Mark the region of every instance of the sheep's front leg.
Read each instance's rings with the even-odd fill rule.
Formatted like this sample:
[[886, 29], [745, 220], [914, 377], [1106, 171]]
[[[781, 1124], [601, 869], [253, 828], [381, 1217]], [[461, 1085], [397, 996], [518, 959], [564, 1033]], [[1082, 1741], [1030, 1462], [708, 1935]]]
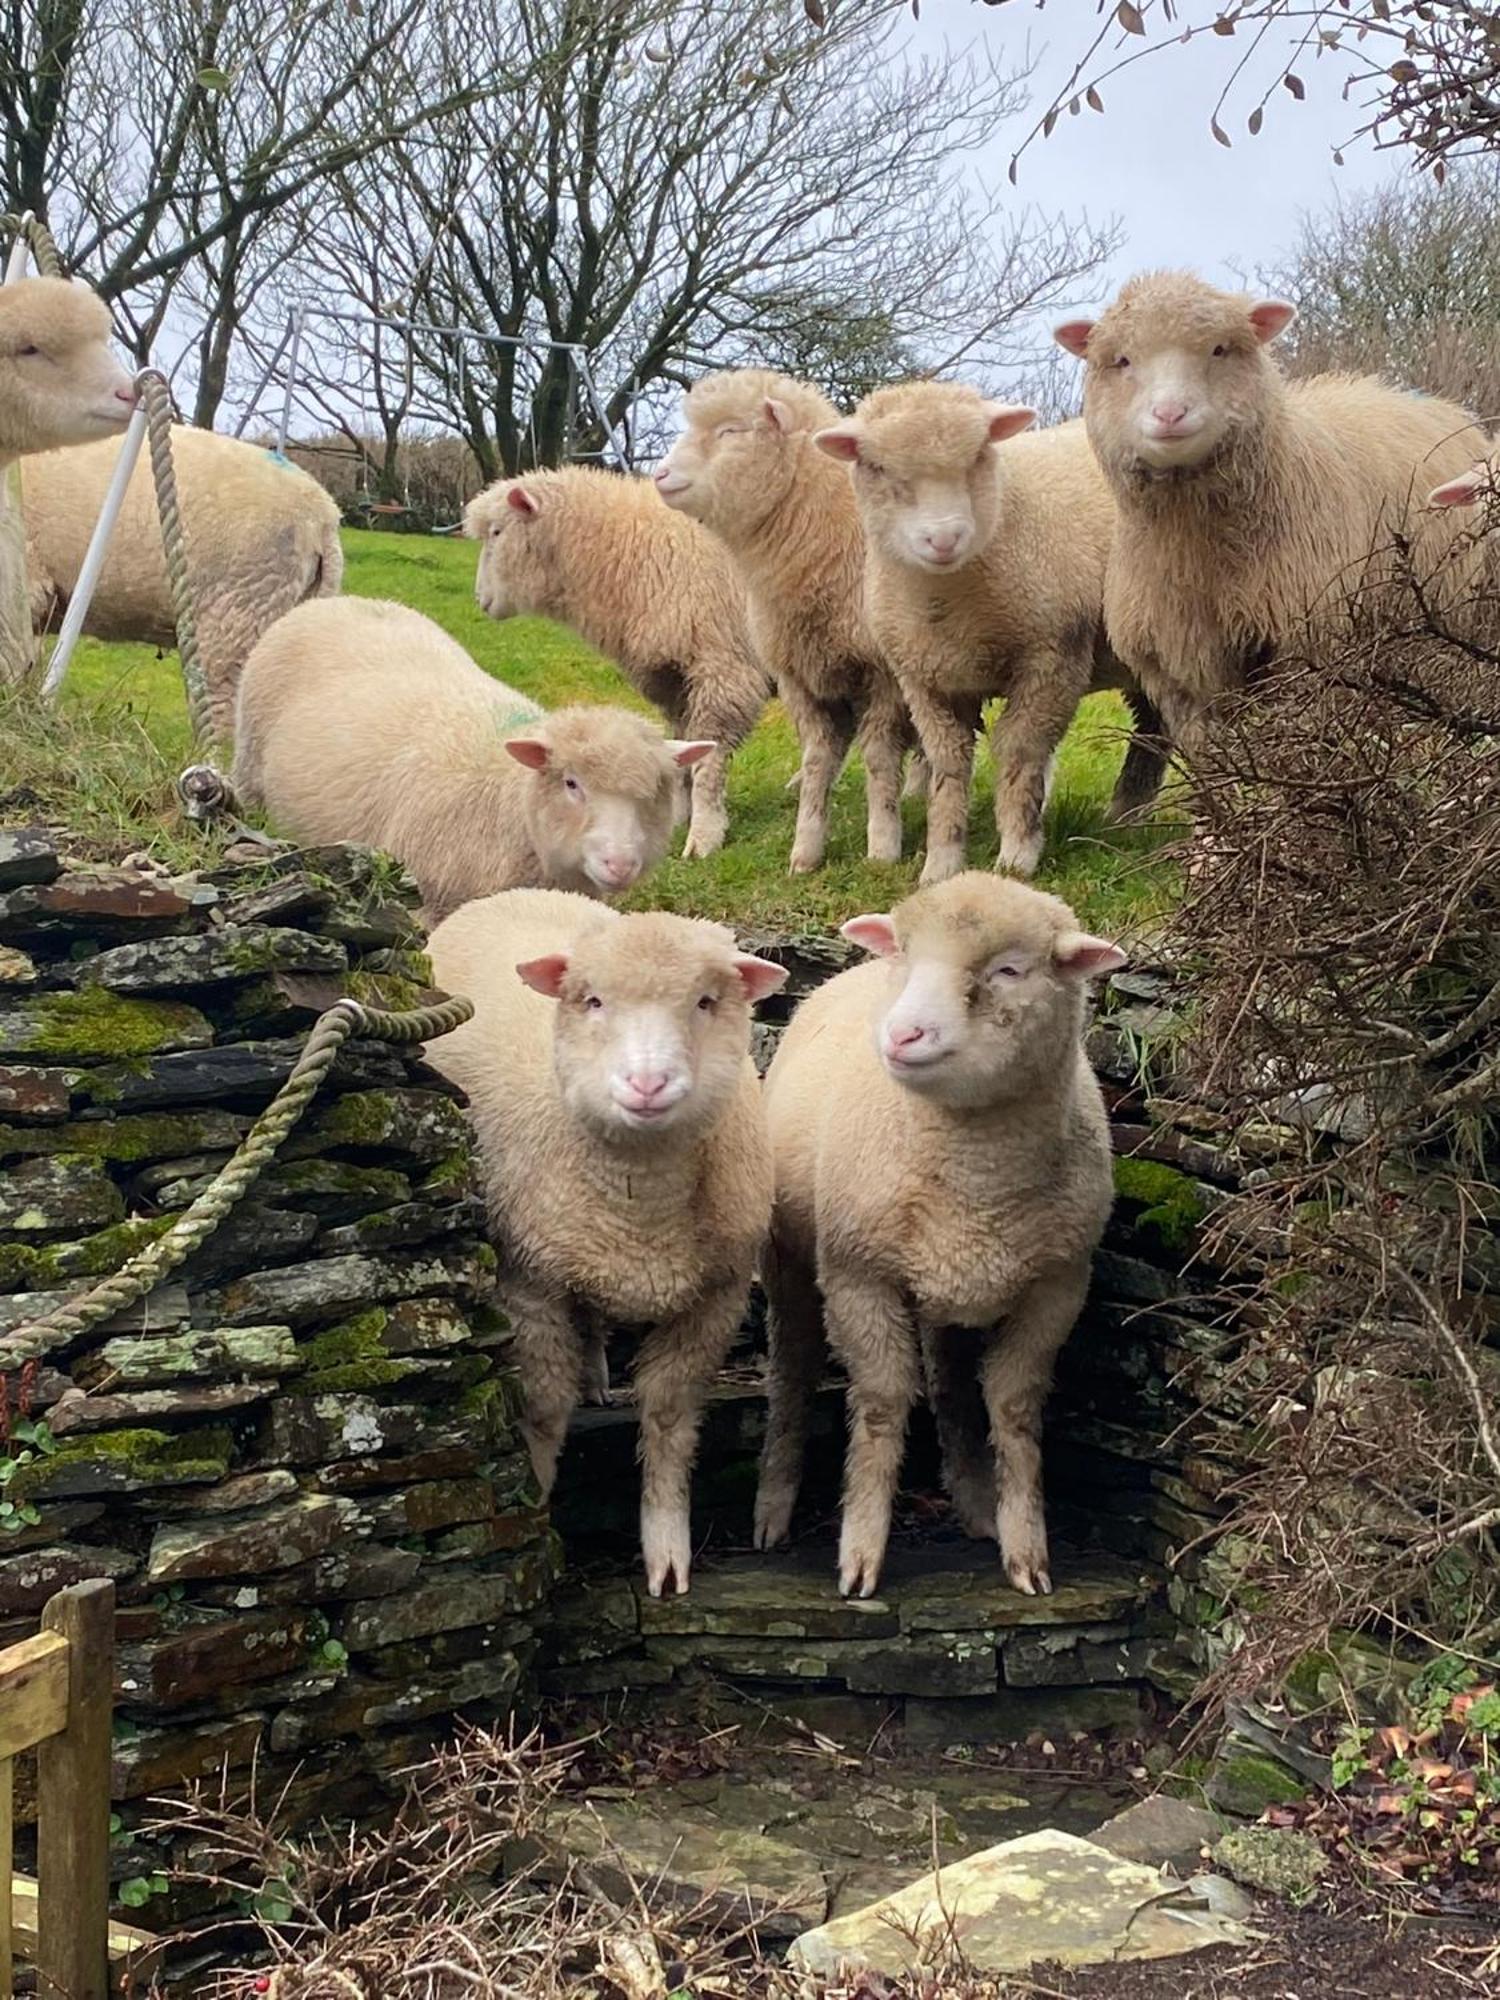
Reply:
[[866, 771], [867, 811], [867, 859], [877, 862], [895, 862], [901, 859], [902, 841], [901, 800], [903, 759], [912, 736], [912, 724], [895, 679], [883, 670], [871, 666], [869, 691], [859, 726], [858, 741]]
[[1089, 662], [1050, 652], [1029, 658], [993, 728], [992, 745], [995, 772], [995, 813], [999, 847], [996, 866], [1027, 877], [1035, 873], [1045, 842], [1043, 817], [1055, 756], [1089, 681]]
[[642, 1345], [635, 1372], [642, 1466], [641, 1539], [649, 1593], [654, 1597], [688, 1591], [691, 1566], [690, 1485], [702, 1413], [710, 1385], [728, 1352], [745, 1312], [749, 1279], [708, 1293], [692, 1310], [655, 1326]]
[[976, 731], [981, 707], [977, 701], [941, 698], [913, 681], [903, 687], [928, 767], [927, 855], [920, 879], [924, 885], [946, 880], [965, 866], [969, 801]]
[[546, 1290], [523, 1277], [508, 1277], [498, 1287], [499, 1300], [513, 1327], [513, 1347], [525, 1405], [521, 1428], [543, 1498], [550, 1496], [570, 1417], [581, 1399], [584, 1385], [585, 1348], [564, 1296]]
[[691, 770], [691, 815], [688, 835], [682, 851], [684, 858], [704, 857], [717, 851], [725, 841], [728, 825], [726, 794], [729, 759], [753, 728], [764, 705], [766, 688], [746, 683], [743, 668], [737, 674], [731, 661], [718, 666], [711, 660], [703, 662], [703, 680], [688, 687], [683, 725], [678, 733], [691, 740], [712, 740], [717, 747]]
[[789, 865], [791, 873], [811, 872], [822, 864], [826, 847], [829, 797], [853, 738], [853, 719], [846, 706], [822, 704], [790, 675], [782, 676], [779, 692], [799, 738], [801, 765], [795, 836]]
[[964, 1532], [978, 1540], [996, 1537], [996, 1493], [993, 1452], [980, 1384], [980, 1367], [986, 1335], [967, 1328], [925, 1326], [921, 1327], [921, 1351], [928, 1398], [938, 1436], [944, 1482], [953, 1502], [955, 1514]]
[[755, 1506], [754, 1539], [756, 1548], [769, 1549], [787, 1539], [802, 1474], [810, 1408], [823, 1368], [825, 1353], [820, 1299], [812, 1266], [773, 1236], [762, 1259], [762, 1279], [767, 1293], [769, 1336], [767, 1429], [762, 1453]]
[[606, 1406], [610, 1403], [610, 1376], [606, 1329], [599, 1325], [591, 1325], [582, 1334], [581, 1400], [591, 1405]]
[[874, 1278], [844, 1266], [824, 1271], [821, 1278], [829, 1343], [844, 1363], [849, 1376], [849, 1437], [845, 1470], [839, 1582], [842, 1595], [872, 1596], [876, 1590], [888, 1542], [892, 1510], [910, 1412], [920, 1391], [918, 1344], [908, 1311], [896, 1290]]
[[1161, 787], [1169, 755], [1162, 718], [1154, 703], [1134, 684], [1123, 691], [1133, 716], [1133, 729], [1124, 761], [1115, 785], [1109, 809], [1109, 819], [1114, 824], [1129, 823], [1153, 803]]
[[1050, 1387], [1055, 1357], [1074, 1326], [1087, 1292], [1088, 1270], [1060, 1269], [1034, 1281], [1022, 1294], [996, 1335], [988, 1339], [981, 1364], [981, 1378], [999, 1470], [997, 1533], [1003, 1565], [1013, 1587], [1028, 1594], [1048, 1594], [1052, 1589], [1044, 1511], [1040, 1438], [1042, 1409]]

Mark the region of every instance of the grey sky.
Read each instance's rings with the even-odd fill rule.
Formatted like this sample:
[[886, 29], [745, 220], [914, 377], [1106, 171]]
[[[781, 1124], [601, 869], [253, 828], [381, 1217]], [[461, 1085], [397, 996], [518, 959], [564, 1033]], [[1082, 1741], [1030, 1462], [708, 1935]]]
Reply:
[[[1410, 169], [1400, 153], [1378, 153], [1366, 143], [1347, 144], [1342, 169], [1332, 163], [1332, 153], [1361, 121], [1357, 92], [1349, 104], [1341, 100], [1347, 57], [1297, 62], [1308, 95], [1300, 104], [1281, 86], [1273, 90], [1261, 132], [1254, 139], [1244, 130], [1247, 114], [1279, 66], [1269, 57], [1254, 73], [1260, 81], [1237, 91], [1224, 122], [1235, 144], [1225, 150], [1208, 130], [1212, 106], [1241, 44], [1207, 35], [1193, 44], [1162, 49], [1102, 86], [1105, 114], [1063, 115], [1050, 138], [1036, 140], [1021, 162], [1016, 198], [1050, 211], [1117, 217], [1123, 229], [1122, 245], [1098, 291], [1104, 298], [1132, 271], [1159, 265], [1189, 266], [1208, 278], [1232, 284], [1273, 260], [1294, 238], [1300, 211], [1326, 207], [1337, 192], [1356, 193]], [[1003, 186], [1013, 148], [1083, 55], [1099, 24], [1092, 0], [1053, 0], [1042, 11], [1019, 0], [994, 8], [968, 0], [923, 0], [923, 20], [912, 28], [913, 45], [925, 51], [963, 47], [978, 39], [1019, 62], [1029, 47], [1036, 60], [1032, 110], [1013, 127], [999, 130], [980, 168], [987, 185]], [[1207, 5], [1183, 7], [1184, 20], [1209, 18]]]

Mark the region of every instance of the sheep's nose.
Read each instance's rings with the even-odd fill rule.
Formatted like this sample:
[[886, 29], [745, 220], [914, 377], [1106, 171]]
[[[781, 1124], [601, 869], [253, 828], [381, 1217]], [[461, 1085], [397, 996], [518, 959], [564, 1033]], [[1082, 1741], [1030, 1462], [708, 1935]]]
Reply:
[[631, 856], [609, 856], [600, 863], [602, 871], [611, 883], [620, 886], [628, 885], [635, 877], [638, 872], [638, 862]]
[[116, 389], [114, 393], [117, 400], [123, 403], [128, 407], [134, 408], [138, 399], [134, 384], [127, 384]]
[[1180, 401], [1153, 403], [1152, 410], [1153, 420], [1164, 428], [1174, 428], [1181, 424], [1187, 415], [1186, 405]]
[[647, 1104], [662, 1095], [671, 1080], [666, 1072], [646, 1073], [633, 1073], [627, 1075], [624, 1079], [627, 1090], [634, 1096]]
[[902, 1027], [891, 1028], [887, 1032], [887, 1042], [893, 1048], [903, 1048], [911, 1046], [923, 1040], [927, 1032], [920, 1024]]
[[960, 531], [956, 529], [928, 530], [923, 537], [932, 553], [941, 558], [951, 557], [957, 550], [961, 538]]

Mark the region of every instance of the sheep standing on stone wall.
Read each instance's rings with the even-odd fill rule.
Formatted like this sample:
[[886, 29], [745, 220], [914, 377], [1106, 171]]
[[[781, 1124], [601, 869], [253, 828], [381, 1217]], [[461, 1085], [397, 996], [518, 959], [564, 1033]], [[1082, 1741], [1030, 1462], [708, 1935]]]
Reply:
[[[171, 439], [194, 595], [197, 631], [214, 732], [223, 739], [230, 733], [239, 674], [256, 640], [278, 617], [306, 599], [336, 594], [344, 571], [338, 508], [313, 477], [259, 446], [180, 424], [172, 428]], [[31, 459], [23, 471], [27, 557], [34, 628], [44, 632], [60, 619], [74, 590], [118, 455], [117, 443], [100, 444]], [[98, 639], [176, 646], [176, 627], [149, 456], [143, 452], [132, 475], [84, 628]]]
[[816, 870], [825, 855], [829, 795], [851, 745], [857, 741], [867, 772], [867, 856], [876, 862], [900, 859], [902, 760], [915, 735], [894, 679], [882, 659], [863, 615], [863, 543], [849, 477], [815, 448], [813, 434], [837, 422], [837, 412], [816, 390], [775, 373], [747, 368], [704, 377], [684, 399], [685, 429], [654, 475], [662, 500], [711, 529], [730, 549], [748, 596], [753, 640], [796, 730], [801, 750], [801, 776], [791, 872]]
[[650, 1593], [688, 1589], [691, 1559], [689, 1488], [704, 1400], [742, 1320], [771, 1209], [771, 1157], [749, 1043], [751, 1006], [784, 983], [785, 970], [742, 952], [721, 926], [661, 913], [622, 915], [569, 895], [525, 890], [473, 902], [435, 929], [429, 947], [438, 984], [475, 1002], [475, 1018], [429, 1050], [429, 1060], [466, 1093], [476, 1133], [526, 1406], [524, 1429], [543, 1494], [550, 1492], [568, 1421], [594, 1371], [594, 1353], [609, 1323], [650, 1324], [634, 1371], [642, 1466], [641, 1538]]
[[620, 895], [665, 855], [670, 841], [679, 772], [710, 752], [713, 744], [671, 742], [648, 718], [607, 705], [546, 710], [485, 673], [434, 621], [397, 603], [342, 596], [303, 604], [273, 625], [254, 647], [241, 679], [236, 720], [235, 787], [246, 802], [261, 804], [274, 822], [305, 842], [356, 841], [391, 852], [415, 878], [431, 921], [473, 898], [511, 887], [550, 884], [592, 895]]
[[712, 739], [718, 747], [693, 769], [686, 856], [707, 856], [723, 845], [727, 829], [726, 779], [729, 756], [751, 732], [770, 694], [769, 681], [751, 642], [743, 596], [725, 548], [695, 522], [661, 507], [650, 481], [575, 466], [497, 482], [468, 504], [464, 530], [481, 544], [475, 587], [477, 600], [489, 616], [542, 615], [564, 623], [612, 660], [683, 738]]
[[770, 1411], [756, 1510], [756, 1544], [770, 1548], [788, 1533], [803, 1460], [809, 1403], [822, 1367], [822, 1326], [848, 1374], [849, 1427], [839, 1568], [842, 1593], [871, 1596], [881, 1573], [908, 1418], [926, 1366], [947, 1479], [960, 1523], [974, 1536], [996, 1535], [1009, 1581], [1027, 1593], [1051, 1591], [1041, 1480], [1040, 1419], [1055, 1356], [1075, 1323], [1113, 1199], [1111, 1152], [1104, 1102], [1082, 1043], [1086, 982], [1125, 963], [1116, 946], [1081, 931], [1066, 904], [1014, 880], [972, 871], [917, 892], [891, 914], [853, 918], [843, 932], [877, 957], [830, 980], [799, 1007], [772, 1061], [764, 1087], [776, 1170], [775, 1221], [764, 1269], [770, 1310]]
[[[1105, 610], [1109, 642], [1161, 711], [1171, 739], [1189, 752], [1200, 745], [1210, 706], [1262, 658], [1295, 637], [1307, 620], [1342, 622], [1351, 595], [1397, 573], [1396, 539], [1407, 536], [1418, 575], [1435, 572], [1454, 538], [1454, 525], [1421, 505], [1428, 488], [1466, 472], [1488, 443], [1467, 412], [1441, 399], [1397, 390], [1372, 378], [1334, 375], [1287, 381], [1268, 349], [1296, 315], [1292, 304], [1219, 291], [1187, 273], [1152, 273], [1132, 280], [1098, 320], [1074, 319], [1056, 329], [1059, 343], [1087, 362], [1083, 413], [1089, 437], [1117, 502], [1119, 524], [1106, 585]], [[1461, 563], [1439, 578], [1439, 590], [1463, 587]]]
[[[963, 869], [975, 735], [986, 699], [1003, 694], [1006, 705], [993, 730], [999, 865], [1030, 876], [1041, 858], [1044, 808], [1054, 757], [1080, 701], [1091, 688], [1126, 685], [1144, 731], [1157, 731], [1158, 719], [1109, 651], [1103, 625], [1104, 581], [1114, 529], [1114, 505], [1080, 423], [1029, 433], [1033, 411], [988, 401], [972, 388], [953, 383], [915, 382], [875, 391], [851, 417], [817, 434], [819, 448], [850, 466], [866, 544], [865, 589], [870, 627], [912, 714], [931, 770], [924, 883], [940, 881]], [[1137, 740], [1130, 746], [1112, 807], [1119, 818], [1149, 803], [1161, 783], [1161, 748]]]
[[60, 278], [20, 278], [0, 289], [0, 469], [23, 455], [83, 446], [124, 430], [137, 401], [133, 381], [110, 350], [112, 327], [107, 307], [86, 286]]

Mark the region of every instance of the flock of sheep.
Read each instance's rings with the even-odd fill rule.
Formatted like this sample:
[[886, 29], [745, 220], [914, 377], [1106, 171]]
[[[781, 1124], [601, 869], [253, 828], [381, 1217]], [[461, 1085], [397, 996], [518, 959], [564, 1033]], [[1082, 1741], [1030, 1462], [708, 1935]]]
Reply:
[[[1191, 753], [1246, 670], [1409, 560], [1456, 592], [1473, 548], [1442, 507], [1475, 499], [1488, 440], [1464, 410], [1363, 377], [1287, 381], [1268, 350], [1294, 312], [1170, 273], [1135, 279], [1097, 321], [1068, 321], [1057, 339], [1086, 363], [1083, 421], [1030, 432], [1033, 413], [950, 383], [880, 389], [844, 418], [810, 387], [752, 368], [707, 376], [685, 398], [686, 429], [650, 481], [573, 468], [499, 482], [468, 508], [484, 610], [558, 617], [613, 657], [679, 735], [612, 705], [547, 710], [494, 680], [431, 621], [400, 605], [343, 597], [333, 506], [310, 480], [258, 449], [186, 430], [175, 433], [216, 716], [234, 719], [236, 789], [299, 839], [364, 841], [395, 853], [421, 887], [436, 981], [477, 1009], [429, 1058], [468, 1095], [525, 1390], [527, 1442], [545, 1491], [577, 1402], [607, 1395], [606, 1330], [638, 1323], [643, 1549], [651, 1592], [688, 1588], [689, 1486], [702, 1408], [760, 1271], [770, 1300], [770, 1414], [754, 1530], [762, 1547], [788, 1534], [825, 1338], [847, 1369], [850, 1430], [838, 1578], [846, 1594], [878, 1587], [908, 1414], [926, 1384], [958, 1521], [999, 1548], [1017, 1589], [1050, 1590], [1038, 1434], [1054, 1357], [1077, 1317], [1112, 1197], [1107, 1125], [1081, 1042], [1087, 984], [1125, 961], [1057, 899], [1032, 889], [1052, 761], [1080, 700], [1093, 686], [1122, 686], [1137, 717], [1113, 809], [1135, 813], [1157, 792], [1167, 739]], [[691, 785], [686, 853], [708, 855], [726, 839], [725, 768], [775, 687], [797, 731], [801, 753], [792, 870], [823, 862], [830, 790], [852, 745], [863, 754], [871, 860], [900, 857], [902, 783], [928, 795], [924, 885], [891, 913], [854, 916], [842, 932], [872, 955], [800, 1006], [761, 1085], [750, 1059], [750, 1010], [786, 977], [714, 923], [607, 907], [664, 856]], [[96, 300], [31, 280], [0, 293], [0, 456], [85, 445], [129, 411]], [[24, 477], [39, 618], [67, 596], [112, 447], [31, 460]], [[117, 543], [90, 629], [159, 639], [171, 628], [164, 579], [144, 511]], [[981, 708], [999, 695], [993, 745], [1000, 873], [965, 871], [965, 830]]]

